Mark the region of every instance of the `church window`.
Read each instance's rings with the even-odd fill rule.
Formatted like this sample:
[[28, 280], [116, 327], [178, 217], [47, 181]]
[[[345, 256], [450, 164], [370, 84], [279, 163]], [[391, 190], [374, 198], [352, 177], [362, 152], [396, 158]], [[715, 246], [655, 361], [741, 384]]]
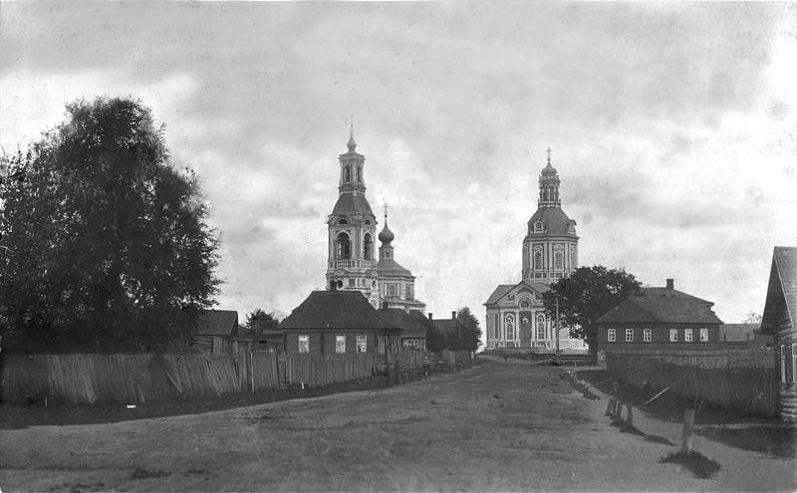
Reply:
[[357, 183], [361, 183], [361, 168], [357, 167], [356, 173]]
[[398, 291], [397, 286], [395, 283], [391, 283], [386, 286], [387, 290], [387, 296], [396, 296], [398, 295]]
[[505, 328], [506, 340], [513, 341], [515, 338], [515, 330], [514, 317], [511, 315], [507, 315], [505, 318]]
[[376, 283], [377, 285], [376, 281], [372, 281], [371, 283], [371, 287], [374, 288], [376, 288]]
[[607, 341], [610, 342], [615, 342], [616, 340], [616, 329], [607, 329]]
[[355, 285], [356, 280], [352, 278], [348, 279], [348, 286], [350, 287], [354, 287]]
[[351, 255], [350, 244], [349, 236], [346, 233], [342, 232], [338, 234], [336, 244], [336, 258], [340, 260], [345, 260], [349, 259]]
[[530, 301], [527, 299], [522, 299], [520, 302], [520, 307], [523, 308], [529, 308], [530, 306]]
[[364, 223], [365, 225], [369, 225], [371, 224], [370, 221], [371, 220], [365, 220]]
[[372, 260], [373, 242], [370, 234], [366, 233], [364, 237], [363, 246], [363, 256], [365, 260]]
[[538, 245], [534, 247], [534, 270], [542, 270], [543, 266], [543, 256], [542, 247]]
[[543, 340], [546, 338], [545, 323], [545, 315], [541, 313], [537, 315], [537, 340]]
[[348, 223], [348, 221], [347, 220], [342, 218], [338, 222], [339, 225], [347, 225]]
[[556, 245], [554, 248], [554, 268], [557, 270], [563, 270], [563, 249], [562, 245]]
[[414, 286], [411, 284], [407, 284], [405, 289], [406, 299], [409, 300], [413, 300], [414, 298]]
[[544, 225], [542, 221], [539, 220], [535, 222], [533, 226], [535, 232], [539, 232], [543, 231], [543, 229]]
[[344, 181], [346, 182], [350, 182], [351, 178], [350, 173], [350, 169], [347, 165], [345, 168], [344, 166]]

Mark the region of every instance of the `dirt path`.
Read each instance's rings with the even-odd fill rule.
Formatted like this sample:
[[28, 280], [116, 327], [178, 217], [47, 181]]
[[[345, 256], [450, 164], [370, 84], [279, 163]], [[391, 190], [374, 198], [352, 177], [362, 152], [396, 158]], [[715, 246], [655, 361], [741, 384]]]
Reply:
[[[603, 415], [606, 400], [588, 401], [558, 378], [558, 369], [492, 362], [486, 366], [384, 390], [347, 393], [202, 414], [97, 425], [49, 426], [0, 431], [0, 486], [4, 491], [87, 490], [176, 490], [180, 491], [325, 490], [371, 491], [388, 490], [628, 490], [689, 491], [794, 489], [794, 462], [711, 442], [707, 453], [724, 467], [714, 479], [699, 480], [676, 465], [658, 463], [661, 457], [675, 450], [673, 446], [647, 441], [642, 437], [618, 432]], [[656, 427], [656, 432], [677, 443], [679, 426], [640, 418], [638, 427]]]

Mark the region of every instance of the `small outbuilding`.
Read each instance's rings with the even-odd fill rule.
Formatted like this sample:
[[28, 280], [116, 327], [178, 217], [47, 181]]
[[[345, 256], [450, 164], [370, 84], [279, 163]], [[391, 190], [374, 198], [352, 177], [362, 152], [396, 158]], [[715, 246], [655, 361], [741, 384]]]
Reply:
[[234, 310], [200, 310], [197, 321], [197, 329], [193, 344], [202, 349], [212, 353], [224, 352], [225, 345], [229, 345], [231, 341], [239, 336], [238, 312]]
[[782, 418], [791, 421], [797, 421], [797, 353], [797, 328], [794, 321], [797, 316], [797, 247], [775, 247], [774, 249], [764, 310], [762, 317], [760, 332], [764, 335], [774, 336], [775, 356], [775, 364], [780, 385], [778, 400], [779, 411]]

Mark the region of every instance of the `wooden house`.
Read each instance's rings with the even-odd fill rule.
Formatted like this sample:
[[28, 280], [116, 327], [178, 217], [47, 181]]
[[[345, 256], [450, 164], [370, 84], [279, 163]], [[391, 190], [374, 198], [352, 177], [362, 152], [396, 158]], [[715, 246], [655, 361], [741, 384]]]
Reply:
[[674, 280], [668, 279], [665, 287], [643, 287], [641, 295], [630, 296], [597, 320], [598, 342], [599, 349], [607, 351], [617, 348], [633, 346], [660, 347], [682, 347], [686, 348], [715, 347], [719, 339], [719, 328], [722, 322], [711, 309], [713, 303], [674, 289]]
[[775, 247], [773, 255], [765, 304], [760, 328], [761, 334], [774, 336], [775, 358], [775, 365], [780, 386], [778, 398], [778, 406], [781, 417], [790, 421], [797, 421], [797, 327], [795, 327], [795, 318], [797, 314], [797, 247]]
[[383, 308], [379, 310], [380, 316], [393, 325], [401, 329], [400, 338], [400, 344], [402, 348], [426, 350], [426, 334], [430, 327], [431, 323], [422, 312], [415, 310], [408, 312], [400, 308]]
[[285, 334], [285, 352], [317, 355], [328, 354], [371, 353], [384, 357], [384, 362], [390, 364], [398, 351], [401, 329], [386, 321], [359, 291], [313, 291], [289, 316], [282, 321], [281, 327]]
[[194, 344], [203, 350], [214, 353], [229, 352], [224, 349], [234, 339], [239, 337], [238, 312], [233, 310], [201, 310], [198, 317], [197, 331], [194, 340]]

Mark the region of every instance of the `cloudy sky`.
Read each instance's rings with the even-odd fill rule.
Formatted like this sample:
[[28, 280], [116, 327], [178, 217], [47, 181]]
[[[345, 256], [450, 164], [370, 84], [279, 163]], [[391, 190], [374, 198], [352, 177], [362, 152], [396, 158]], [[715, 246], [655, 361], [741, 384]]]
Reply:
[[176, 163], [194, 168], [200, 175], [222, 243], [220, 306], [245, 313], [259, 307], [284, 315], [325, 282], [326, 219], [337, 197], [338, 154], [345, 152], [350, 114], [354, 114], [358, 151], [366, 155], [367, 195], [376, 213], [388, 201], [397, 260], [418, 276], [416, 294], [438, 315], [468, 305], [483, 319], [483, 303], [497, 284], [519, 281], [525, 223], [536, 209], [538, 177], [549, 145], [562, 180], [563, 209], [578, 223], [581, 264], [623, 267], [650, 286], [672, 277], [680, 289], [715, 302], [715, 312], [726, 322], [741, 321], [749, 311], [762, 312], [773, 245], [797, 245], [797, 5], [756, 4], [344, 3], [0, 3], [0, 141], [7, 152], [24, 146], [64, 119], [64, 104], [79, 98], [131, 95], [141, 99], [167, 127], [167, 141]]

